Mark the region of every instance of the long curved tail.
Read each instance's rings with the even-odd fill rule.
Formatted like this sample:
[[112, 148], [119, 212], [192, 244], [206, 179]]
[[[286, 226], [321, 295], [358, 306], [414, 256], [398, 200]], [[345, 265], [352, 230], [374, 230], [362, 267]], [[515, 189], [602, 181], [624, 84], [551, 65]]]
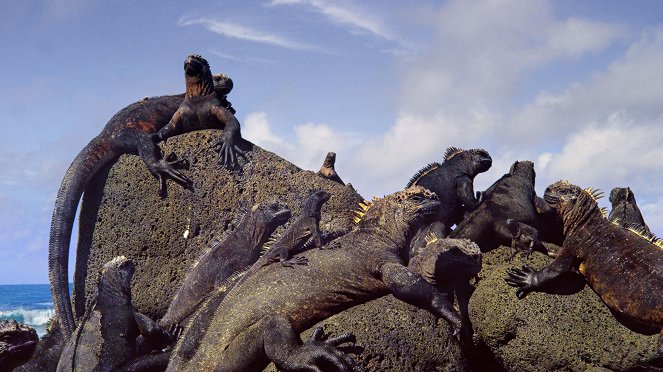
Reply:
[[68, 281], [68, 266], [69, 248], [74, 220], [79, 201], [88, 183], [101, 167], [120, 155], [100, 137], [96, 137], [78, 154], [69, 167], [63, 179], [58, 192], [52, 217], [49, 242], [49, 278], [56, 315], [59, 319], [65, 340], [69, 339], [76, 325], [71, 304]]

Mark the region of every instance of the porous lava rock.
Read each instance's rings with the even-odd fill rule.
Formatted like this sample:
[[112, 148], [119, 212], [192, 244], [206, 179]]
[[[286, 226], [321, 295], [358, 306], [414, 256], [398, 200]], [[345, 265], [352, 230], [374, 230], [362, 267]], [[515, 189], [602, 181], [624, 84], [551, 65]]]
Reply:
[[480, 281], [470, 301], [470, 315], [475, 332], [501, 366], [508, 371], [561, 371], [610, 370], [618, 371], [663, 370], [663, 362], [656, 352], [657, 335], [641, 335], [619, 323], [595, 293], [578, 277], [560, 283], [559, 292], [572, 292], [568, 294], [531, 293], [521, 300], [516, 299], [515, 290], [504, 282], [508, 268], [528, 265], [538, 270], [551, 262], [550, 258], [536, 253], [527, 258], [519, 256], [508, 262], [509, 251], [505, 246], [484, 255]]

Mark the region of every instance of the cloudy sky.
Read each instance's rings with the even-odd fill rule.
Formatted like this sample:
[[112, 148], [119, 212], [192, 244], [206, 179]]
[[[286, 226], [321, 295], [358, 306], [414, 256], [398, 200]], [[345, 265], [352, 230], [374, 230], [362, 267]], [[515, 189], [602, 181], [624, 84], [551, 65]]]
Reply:
[[615, 186], [631, 186], [651, 230], [663, 235], [663, 5], [660, 1], [484, 0], [461, 1], [343, 0], [233, 0], [209, 2], [153, 1], [38, 0], [0, 3], [0, 119], [0, 284], [47, 282], [47, 245], [51, 212], [59, 183], [70, 161], [119, 109], [145, 96], [183, 92], [182, 62], [189, 53], [205, 55], [214, 71], [228, 73], [236, 84], [229, 97], [237, 111], [244, 137], [306, 169], [317, 170], [327, 151], [337, 151], [337, 172], [367, 198], [400, 190], [416, 170], [429, 162], [441, 161], [445, 147], [486, 148], [494, 158], [492, 170], [476, 178], [476, 189], [484, 189], [505, 172], [515, 160], [529, 159], [536, 163], [538, 193], [558, 178], [608, 191]]

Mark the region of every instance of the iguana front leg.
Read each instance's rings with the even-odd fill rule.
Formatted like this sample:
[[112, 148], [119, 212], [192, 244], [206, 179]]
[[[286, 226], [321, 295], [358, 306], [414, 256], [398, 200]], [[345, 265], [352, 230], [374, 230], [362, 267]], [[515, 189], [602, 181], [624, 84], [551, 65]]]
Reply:
[[505, 241], [511, 241], [512, 255], [510, 258], [514, 257], [518, 251], [522, 251], [525, 256], [529, 256], [535, 250], [547, 255], [548, 252], [539, 239], [538, 230], [531, 226], [513, 219], [508, 219], [506, 220], [500, 220], [495, 223], [494, 229], [498, 239]]
[[446, 295], [440, 292], [431, 284], [426, 281], [420, 276], [411, 271], [406, 267], [399, 263], [391, 262], [383, 265], [380, 270], [382, 280], [396, 298], [413, 305], [427, 310], [438, 317], [442, 317], [450, 323], [453, 329], [453, 336], [459, 336], [462, 329], [462, 320], [460, 316], [453, 307]]
[[507, 271], [508, 277], [504, 279], [509, 285], [517, 288], [516, 294], [519, 299], [523, 298], [529, 293], [533, 291], [541, 291], [546, 289], [557, 279], [564, 274], [570, 271], [574, 264], [575, 258], [572, 253], [563, 250], [550, 265], [545, 267], [539, 271], [536, 271], [526, 265], [521, 268], [523, 269], [513, 268]]
[[139, 354], [146, 354], [153, 351], [163, 349], [174, 343], [181, 333], [183, 328], [176, 323], [170, 330], [165, 330], [156, 322], [147, 316], [141, 313], [135, 312], [134, 316], [140, 335], [137, 339], [137, 348]]
[[218, 149], [219, 158], [219, 164], [229, 167], [234, 166], [238, 164], [237, 155], [244, 156], [243, 152], [237, 145], [238, 141], [241, 139], [240, 124], [232, 113], [227, 109], [217, 106], [211, 106], [210, 111], [216, 118], [221, 123], [225, 124], [223, 137], [213, 146]]
[[470, 177], [464, 176], [456, 179], [456, 189], [457, 195], [461, 202], [465, 207], [466, 211], [471, 211], [477, 208], [481, 202], [483, 194], [478, 192], [476, 199], [474, 194], [473, 185], [473, 181]]
[[137, 146], [139, 155], [146, 165], [148, 169], [154, 177], [158, 179], [160, 184], [160, 190], [159, 194], [163, 197], [167, 194], [166, 184], [166, 180], [170, 179], [187, 189], [191, 189], [193, 182], [188, 178], [175, 169], [182, 168], [184, 164], [184, 160], [177, 160], [173, 161], [168, 159], [163, 159], [160, 148], [153, 142], [159, 138], [156, 133], [150, 136], [141, 134], [137, 138], [138, 144]]

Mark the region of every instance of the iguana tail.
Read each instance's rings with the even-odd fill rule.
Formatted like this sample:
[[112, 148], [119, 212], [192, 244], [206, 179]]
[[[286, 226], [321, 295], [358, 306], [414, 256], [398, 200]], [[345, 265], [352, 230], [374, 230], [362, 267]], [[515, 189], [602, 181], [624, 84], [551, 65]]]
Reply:
[[60, 320], [62, 332], [65, 340], [69, 339], [76, 326], [71, 304], [68, 281], [68, 266], [69, 248], [74, 220], [79, 201], [90, 180], [105, 164], [117, 158], [118, 154], [104, 138], [96, 137], [78, 154], [69, 167], [63, 179], [58, 192], [52, 217], [49, 242], [49, 279], [56, 314]]

